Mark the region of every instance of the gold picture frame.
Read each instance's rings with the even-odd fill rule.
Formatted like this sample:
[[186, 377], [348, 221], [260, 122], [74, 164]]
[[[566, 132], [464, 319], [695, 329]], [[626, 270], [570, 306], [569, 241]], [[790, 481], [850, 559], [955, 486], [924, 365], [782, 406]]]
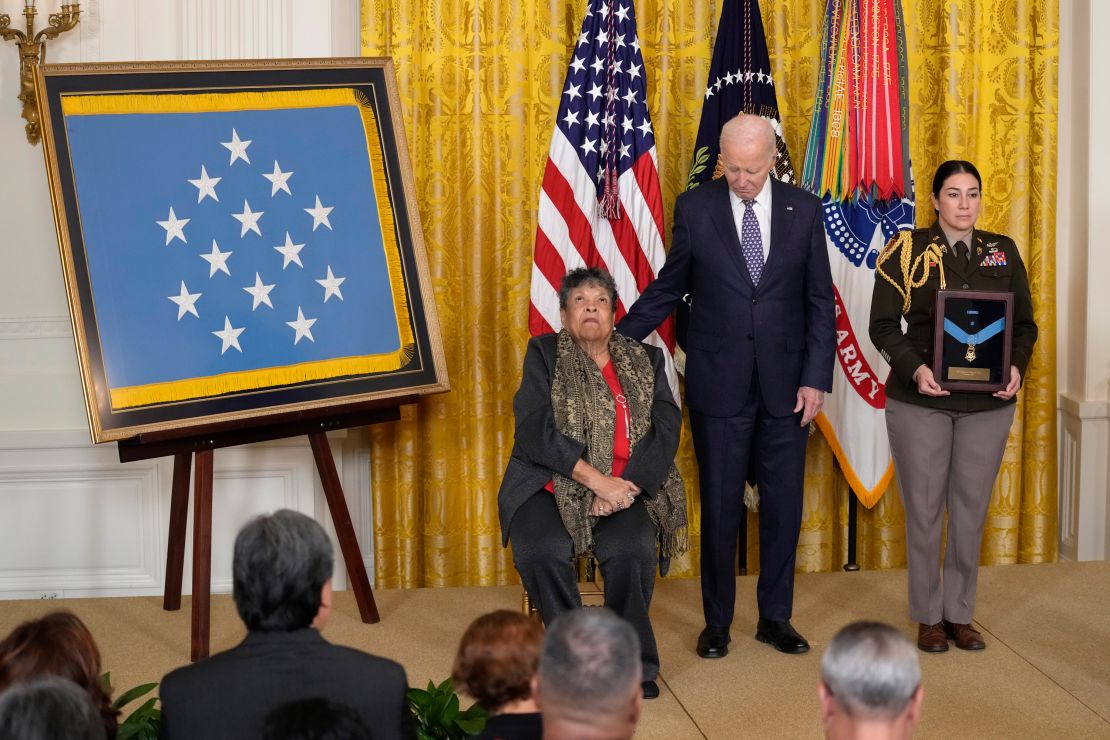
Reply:
[[388, 58], [321, 59], [43, 65], [35, 70], [46, 165], [90, 431], [94, 442], [188, 435], [219, 427], [243, 428], [411, 401], [422, 395], [450, 390], [392, 63]]

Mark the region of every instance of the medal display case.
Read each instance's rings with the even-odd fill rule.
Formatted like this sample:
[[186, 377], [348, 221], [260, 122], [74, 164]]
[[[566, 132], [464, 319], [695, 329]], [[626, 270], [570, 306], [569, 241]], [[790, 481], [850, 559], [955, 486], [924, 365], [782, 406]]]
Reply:
[[936, 299], [933, 347], [932, 371], [938, 384], [946, 390], [994, 393], [1006, 387], [1010, 379], [1013, 313], [1013, 292], [954, 290], [938, 290]]

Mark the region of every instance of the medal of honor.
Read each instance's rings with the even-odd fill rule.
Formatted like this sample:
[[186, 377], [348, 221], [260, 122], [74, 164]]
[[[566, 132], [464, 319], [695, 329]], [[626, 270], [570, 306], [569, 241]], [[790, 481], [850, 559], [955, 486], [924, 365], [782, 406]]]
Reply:
[[1005, 319], [1001, 318], [978, 332], [970, 334], [962, 329], [949, 319], [945, 318], [944, 323], [945, 331], [959, 342], [968, 344], [964, 357], [969, 362], [974, 362], [976, 358], [976, 345], [993, 337], [1001, 332], [1005, 327]]

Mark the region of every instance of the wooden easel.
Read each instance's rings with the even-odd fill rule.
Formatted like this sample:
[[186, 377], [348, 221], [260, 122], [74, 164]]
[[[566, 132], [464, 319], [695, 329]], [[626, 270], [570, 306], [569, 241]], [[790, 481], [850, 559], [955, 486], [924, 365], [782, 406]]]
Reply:
[[171, 611], [180, 609], [189, 493], [190, 463], [194, 457], [193, 484], [194, 502], [191, 661], [209, 656], [210, 633], [211, 541], [213, 474], [214, 449], [303, 435], [308, 436], [362, 621], [368, 624], [380, 622], [379, 616], [327, 437], [328, 431], [398, 420], [401, 416], [398, 405], [411, 399], [391, 399], [386, 407], [367, 404], [311, 411], [189, 428], [185, 437], [181, 430], [148, 434], [118, 443], [119, 461], [126, 462], [173, 455], [174, 462], [163, 609]]

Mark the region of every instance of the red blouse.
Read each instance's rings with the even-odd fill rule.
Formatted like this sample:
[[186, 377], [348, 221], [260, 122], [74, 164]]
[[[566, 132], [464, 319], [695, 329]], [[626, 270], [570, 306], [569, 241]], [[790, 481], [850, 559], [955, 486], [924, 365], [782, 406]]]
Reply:
[[[630, 413], [627, 401], [611, 359], [602, 369], [602, 373], [612, 393], [616, 403], [616, 413], [613, 451], [612, 476], [617, 478], [625, 471], [630, 455]], [[549, 492], [553, 492], [553, 481], [549, 481], [545, 487]]]

